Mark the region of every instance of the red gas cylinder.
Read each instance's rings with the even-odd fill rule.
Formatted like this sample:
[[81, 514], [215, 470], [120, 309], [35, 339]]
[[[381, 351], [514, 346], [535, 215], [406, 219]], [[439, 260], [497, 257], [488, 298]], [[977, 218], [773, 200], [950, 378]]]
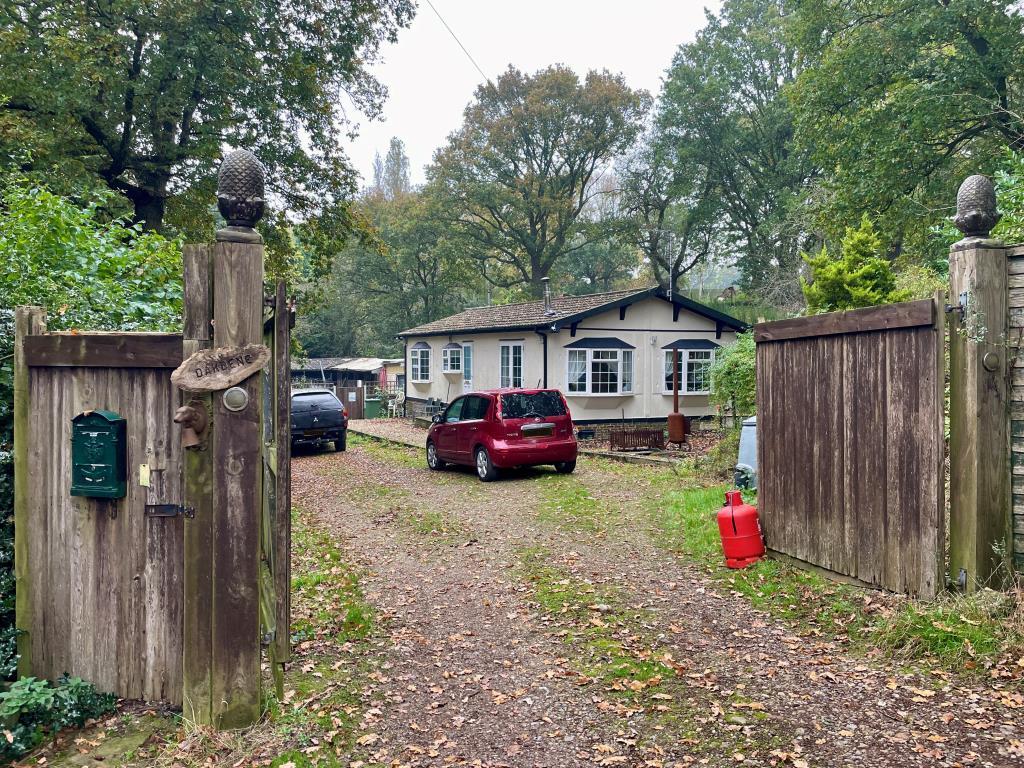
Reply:
[[743, 502], [740, 491], [735, 490], [727, 492], [725, 506], [718, 512], [717, 517], [726, 564], [730, 568], [744, 568], [760, 559], [766, 552], [756, 507]]

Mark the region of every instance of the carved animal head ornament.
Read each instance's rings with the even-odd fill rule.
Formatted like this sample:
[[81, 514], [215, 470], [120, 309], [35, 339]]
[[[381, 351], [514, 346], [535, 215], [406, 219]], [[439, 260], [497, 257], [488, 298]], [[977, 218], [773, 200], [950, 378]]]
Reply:
[[983, 175], [972, 175], [961, 184], [957, 196], [957, 212], [953, 222], [966, 237], [987, 238], [1000, 218], [998, 211], [994, 186], [991, 180]]

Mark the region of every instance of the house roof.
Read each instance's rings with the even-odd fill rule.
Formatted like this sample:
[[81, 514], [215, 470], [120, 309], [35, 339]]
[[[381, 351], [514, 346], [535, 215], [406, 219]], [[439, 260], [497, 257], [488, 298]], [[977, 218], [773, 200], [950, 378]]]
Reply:
[[379, 370], [387, 361], [381, 358], [367, 357], [347, 357], [343, 358], [314, 358], [291, 361], [291, 370], [308, 371], [318, 371], [323, 370], [359, 372], [373, 372]]
[[[400, 332], [398, 337], [444, 335], [459, 333], [523, 330], [538, 330], [554, 326], [562, 327], [590, 316], [651, 297], [658, 297], [670, 302], [667, 292], [655, 286], [641, 289], [631, 289], [578, 296], [552, 297], [551, 311], [547, 314], [544, 300], [513, 304], [476, 307]], [[672, 303], [721, 323], [725, 326], [737, 330], [746, 330], [746, 323], [675, 292]]]
[[291, 369], [300, 371], [305, 370], [311, 370], [315, 371], [324, 370], [330, 370], [336, 365], [348, 359], [339, 357], [337, 358], [305, 358], [301, 359], [291, 358]]

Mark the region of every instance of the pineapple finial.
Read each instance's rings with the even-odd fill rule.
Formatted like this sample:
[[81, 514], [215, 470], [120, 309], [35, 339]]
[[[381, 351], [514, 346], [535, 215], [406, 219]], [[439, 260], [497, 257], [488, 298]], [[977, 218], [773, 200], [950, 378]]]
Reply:
[[218, 171], [218, 209], [227, 221], [228, 226], [217, 232], [217, 241], [252, 242], [262, 242], [262, 238], [254, 229], [255, 224], [263, 215], [265, 207], [265, 168], [254, 154], [244, 149], [237, 149], [226, 155]]

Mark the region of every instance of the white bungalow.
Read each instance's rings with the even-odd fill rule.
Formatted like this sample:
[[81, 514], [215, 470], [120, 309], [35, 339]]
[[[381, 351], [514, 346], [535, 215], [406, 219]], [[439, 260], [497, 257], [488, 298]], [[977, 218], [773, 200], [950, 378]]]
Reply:
[[715, 413], [708, 400], [709, 368], [718, 350], [734, 341], [736, 333], [747, 328], [742, 321], [679, 294], [653, 287], [579, 296], [566, 296], [519, 304], [477, 307], [399, 333], [405, 343], [406, 377], [405, 390], [407, 403], [448, 402], [465, 391], [511, 387], [552, 387], [562, 390], [577, 424], [629, 421], [663, 421], [672, 408], [672, 362], [674, 350], [679, 352], [680, 409], [686, 416], [701, 417]]

